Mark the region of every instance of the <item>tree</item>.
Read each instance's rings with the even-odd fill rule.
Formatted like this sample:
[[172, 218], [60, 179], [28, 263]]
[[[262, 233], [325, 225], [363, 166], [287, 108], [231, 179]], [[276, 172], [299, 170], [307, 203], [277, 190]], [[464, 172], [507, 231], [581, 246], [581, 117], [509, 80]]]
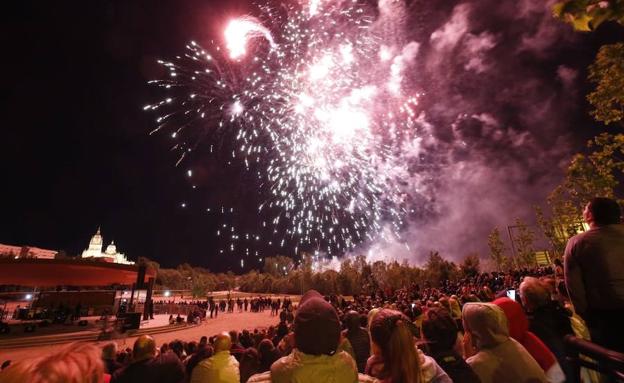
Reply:
[[542, 231], [551, 244], [555, 257], [561, 257], [568, 239], [572, 236], [584, 230], [582, 218], [582, 212], [588, 201], [595, 197], [605, 197], [614, 198], [622, 203], [616, 196], [615, 191], [624, 172], [624, 134], [614, 134], [602, 133], [586, 143], [590, 153], [575, 155], [566, 170], [564, 180], [551, 193], [547, 199], [548, 212], [543, 212], [540, 207], [536, 208], [537, 221]]
[[533, 245], [535, 238], [535, 234], [521, 219], [517, 218], [515, 224], [516, 233], [513, 238], [516, 254], [516, 261], [519, 266], [530, 267], [535, 265], [535, 252]]
[[288, 275], [287, 274], [293, 269], [294, 265], [293, 260], [288, 257], [279, 255], [274, 257], [266, 257], [263, 269], [263, 272], [267, 273], [275, 277]]
[[506, 252], [506, 248], [500, 236], [500, 233], [498, 227], [494, 227], [491, 232], [488, 236], [488, 245], [490, 252], [490, 257], [494, 263], [497, 267], [498, 271], [503, 271], [509, 265], [508, 258], [505, 254]]
[[137, 260], [137, 264], [140, 265], [144, 265], [149, 269], [151, 269], [157, 273], [159, 273], [158, 272], [160, 268], [160, 264], [154, 261], [153, 261], [146, 257], [139, 257]]
[[179, 290], [177, 289], [184, 289], [184, 278], [177, 269], [168, 269], [160, 268], [158, 272], [156, 279], [156, 284], [161, 286], [162, 288]]
[[589, 74], [588, 79], [597, 86], [595, 90], [588, 95], [587, 99], [595, 109], [591, 111], [591, 115], [597, 120], [608, 124], [621, 121], [624, 116], [624, 43], [618, 43], [616, 44], [604, 45], [600, 48], [595, 61], [589, 68]]
[[552, 8], [554, 16], [572, 25], [577, 31], [588, 31], [595, 30], [602, 23], [608, 21], [614, 21], [624, 25], [624, 0], [566, 0], [556, 3]]
[[350, 258], [345, 258], [342, 262], [337, 280], [338, 288], [341, 294], [348, 295], [352, 295], [359, 294], [361, 290], [361, 286], [360, 275], [357, 270]]
[[480, 261], [478, 253], [473, 253], [466, 256], [463, 260], [460, 266], [460, 270], [463, 275], [467, 277], [472, 277], [477, 275], [480, 271]]
[[425, 268], [428, 280], [436, 287], [442, 284], [442, 282], [454, 279], [457, 271], [456, 265], [452, 262], [448, 261], [441, 257], [437, 251], [431, 251]]
[[[591, 113], [595, 119], [608, 124], [621, 121], [624, 115], [624, 44], [620, 43], [601, 46], [595, 61], [589, 68], [589, 80], [597, 85], [595, 90], [588, 95], [587, 99], [595, 109]], [[566, 0], [556, 3], [553, 7], [554, 16], [572, 25], [577, 31], [591, 31], [596, 29], [604, 22], [611, 21], [624, 25], [624, 0]]]
[[565, 226], [555, 224], [553, 220], [546, 217], [542, 208], [538, 206], [535, 206], [536, 220], [543, 234], [550, 244], [552, 255], [556, 258], [561, 258], [565, 249], [567, 243], [567, 239], [573, 234], [568, 233]]
[[383, 261], [375, 261], [371, 266], [372, 276], [376, 282], [377, 285], [384, 289], [388, 287], [387, 272], [387, 264]]

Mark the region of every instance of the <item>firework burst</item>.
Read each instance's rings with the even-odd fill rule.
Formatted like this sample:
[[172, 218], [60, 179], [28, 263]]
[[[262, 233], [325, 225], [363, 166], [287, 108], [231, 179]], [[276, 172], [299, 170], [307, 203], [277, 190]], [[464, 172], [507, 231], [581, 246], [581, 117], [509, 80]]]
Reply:
[[405, 221], [404, 192], [396, 178], [396, 169], [404, 168], [398, 153], [404, 141], [412, 139], [416, 133], [414, 124], [417, 95], [405, 91], [405, 64], [418, 47], [409, 45], [400, 52], [392, 51], [374, 31], [372, 12], [357, 2], [327, 4], [315, 0], [307, 6], [293, 6], [284, 11], [261, 6], [262, 18], [244, 17], [230, 21], [224, 33], [224, 44], [213, 44], [207, 49], [194, 42], [188, 43], [186, 54], [169, 61], [159, 61], [168, 69], [169, 79], [152, 82], [167, 90], [165, 99], [144, 109], [159, 111], [157, 131], [164, 130], [175, 140], [174, 149], [180, 150], [180, 162], [208, 137], [212, 140], [228, 140], [236, 142], [236, 150], [232, 155], [244, 163], [247, 169], [257, 169], [259, 184], [270, 197], [258, 205], [258, 211], [270, 216], [277, 242], [295, 243], [295, 254], [300, 249], [321, 251], [330, 254], [343, 253], [363, 242], [384, 235], [383, 223], [390, 222], [397, 237]]

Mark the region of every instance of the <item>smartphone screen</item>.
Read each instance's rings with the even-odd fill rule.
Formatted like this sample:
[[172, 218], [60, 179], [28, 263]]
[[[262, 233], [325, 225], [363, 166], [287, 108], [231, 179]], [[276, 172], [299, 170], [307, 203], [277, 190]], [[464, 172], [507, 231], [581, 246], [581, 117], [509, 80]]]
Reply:
[[507, 290], [506, 293], [507, 297], [515, 301], [516, 299], [516, 290], [514, 289], [510, 289], [512, 290]]

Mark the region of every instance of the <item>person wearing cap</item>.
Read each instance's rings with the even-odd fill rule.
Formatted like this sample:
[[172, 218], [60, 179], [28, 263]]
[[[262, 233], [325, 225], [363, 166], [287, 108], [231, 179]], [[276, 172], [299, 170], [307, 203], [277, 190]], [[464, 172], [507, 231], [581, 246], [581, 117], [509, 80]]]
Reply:
[[252, 376], [248, 382], [264, 382], [269, 380], [274, 383], [288, 383], [292, 382], [303, 383], [353, 383], [358, 382], [358, 375], [355, 362], [349, 354], [343, 351], [337, 351], [341, 329], [338, 315], [333, 307], [316, 291], [311, 290], [302, 296], [294, 321], [294, 337], [295, 349], [288, 355], [279, 359], [271, 366], [270, 373], [260, 374]]
[[547, 377], [538, 363], [521, 344], [509, 336], [509, 329], [505, 314], [501, 308], [492, 303], [470, 302], [464, 305], [462, 312], [463, 324], [465, 332], [463, 345], [466, 361], [479, 377], [482, 383], [496, 383], [500, 382], [513, 383], [527, 383], [548, 382]]

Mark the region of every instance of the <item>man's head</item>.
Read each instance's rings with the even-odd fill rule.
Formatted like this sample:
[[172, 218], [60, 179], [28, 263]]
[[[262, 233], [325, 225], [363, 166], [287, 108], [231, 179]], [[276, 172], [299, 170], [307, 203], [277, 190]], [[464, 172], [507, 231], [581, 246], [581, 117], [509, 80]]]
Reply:
[[447, 310], [443, 308], [431, 308], [426, 312], [422, 325], [422, 331], [431, 348], [435, 352], [440, 352], [452, 350], [456, 342], [458, 330], [456, 323]]
[[224, 333], [221, 333], [215, 337], [214, 346], [214, 351], [215, 353], [223, 351], [229, 351], [231, 348], [232, 342], [230, 336], [227, 332], [222, 332]]
[[591, 226], [601, 226], [620, 223], [620, 219], [621, 211], [619, 205], [614, 199], [598, 197], [592, 199], [586, 206], [583, 212], [583, 219]]
[[156, 345], [154, 340], [151, 336], [147, 335], [141, 335], [135, 342], [133, 348], [133, 361], [139, 361], [152, 358], [156, 355]]
[[233, 330], [229, 332], [230, 337], [233, 344], [239, 343], [238, 342], [238, 332], [234, 330]]
[[183, 342], [177, 339], [169, 343], [169, 347], [181, 360], [184, 350], [184, 346]]
[[546, 306], [550, 300], [550, 292], [543, 282], [536, 278], [532, 277], [525, 277], [519, 288], [521, 301], [526, 310], [530, 312], [540, 307]]
[[112, 360], [116, 359], [117, 355], [117, 345], [115, 342], [111, 342], [103, 346], [102, 351], [102, 359], [107, 360]]
[[199, 346], [200, 348], [206, 346], [206, 345], [208, 342], [208, 338], [206, 336], [202, 336], [200, 339]]
[[350, 331], [354, 331], [360, 328], [360, 316], [358, 312], [353, 310], [347, 312], [344, 316], [343, 323], [344, 323], [346, 328]]

